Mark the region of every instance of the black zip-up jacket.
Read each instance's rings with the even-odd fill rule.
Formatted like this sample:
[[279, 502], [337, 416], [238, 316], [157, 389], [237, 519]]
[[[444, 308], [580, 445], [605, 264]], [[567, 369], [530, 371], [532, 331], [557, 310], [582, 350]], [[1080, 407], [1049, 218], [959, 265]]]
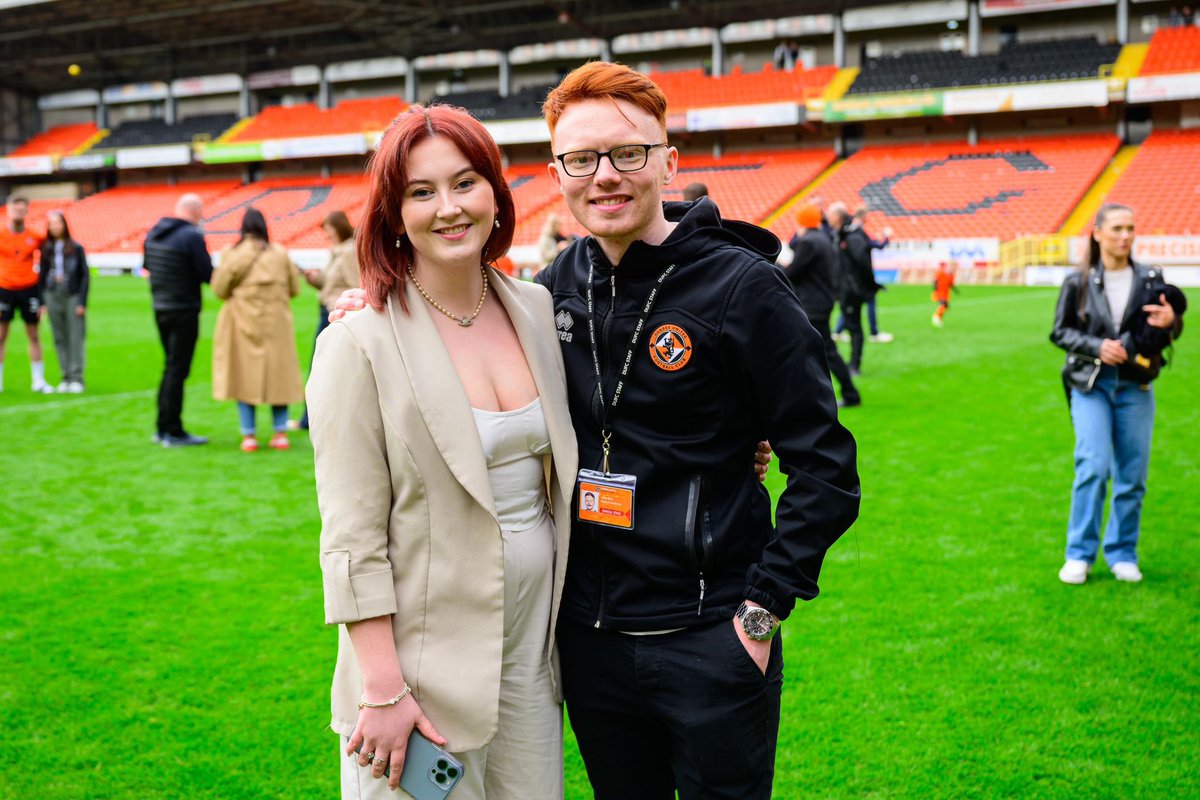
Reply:
[[818, 229], [808, 229], [802, 234], [796, 234], [789, 243], [794, 255], [791, 264], [784, 270], [806, 313], [812, 319], [829, 319], [835, 303], [840, 296], [838, 256], [829, 237]]
[[[1120, 340], [1129, 352], [1130, 360], [1118, 367], [1118, 375], [1121, 379], [1146, 383], [1156, 378], [1162, 363], [1161, 354], [1147, 367], [1139, 366], [1134, 356], [1131, 332], [1143, 304], [1160, 302], [1154, 288], [1163, 281], [1160, 269], [1130, 262], [1134, 273], [1129, 300], [1121, 320], [1113, 321], [1104, 291], [1104, 270], [1101, 264], [1091, 266], [1085, 275], [1079, 271], [1072, 271], [1063, 282], [1057, 304], [1051, 341], [1068, 353], [1063, 372], [1064, 385], [1086, 392], [1091, 390], [1099, 370], [1101, 345], [1106, 338]], [[1169, 338], [1178, 338], [1182, 332], [1182, 316], [1178, 316]]]
[[[663, 284], [634, 354], [620, 402], [612, 417], [611, 471], [638, 477], [632, 531], [575, 522], [561, 610], [564, 618], [582, 624], [632, 632], [694, 626], [729, 618], [743, 599], [752, 599], [784, 619], [799, 598], [815, 598], [823, 555], [856, 518], [860, 500], [855, 441], [839, 423], [821, 340], [774, 261], [780, 245], [772, 234], [750, 224], [722, 220], [712, 200], [663, 204], [668, 219], [680, 223], [661, 246], [633, 243], [615, 270], [591, 236], [573, 243], [538, 278], [553, 294], [581, 467], [601, 470], [601, 415], [588, 330], [586, 289], [589, 266], [594, 264], [597, 338], [605, 401], [610, 402], [630, 338], [652, 286], [671, 263], [676, 268]], [[772, 525], [770, 496], [753, 474], [752, 463], [757, 441], [770, 439], [787, 482]]]
[[144, 267], [149, 274], [153, 308], [157, 311], [182, 310], [201, 310], [201, 284], [210, 282], [213, 269], [203, 236], [195, 225], [183, 219], [163, 216], [147, 235], [144, 246]]
[[879, 286], [875, 279], [871, 258], [872, 242], [861, 226], [851, 223], [838, 230], [835, 244], [838, 249], [841, 271], [840, 286], [843, 292], [843, 297], [849, 301], [869, 299], [877, 293]]
[[[63, 268], [67, 295], [78, 295], [78, 304], [86, 306], [89, 292], [90, 276], [84, 249], [81, 244], [72, 240], [71, 252], [67, 252], [64, 245], [63, 260]], [[43, 297], [54, 286], [55, 262], [55, 246], [56, 240], [49, 236], [42, 245], [40, 266], [38, 276], [38, 287]]]

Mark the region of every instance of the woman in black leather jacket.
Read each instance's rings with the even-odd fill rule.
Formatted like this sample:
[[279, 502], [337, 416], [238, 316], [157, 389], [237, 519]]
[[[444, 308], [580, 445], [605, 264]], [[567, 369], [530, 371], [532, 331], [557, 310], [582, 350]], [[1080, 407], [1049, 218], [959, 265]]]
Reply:
[[1133, 210], [1121, 205], [1105, 204], [1097, 214], [1086, 263], [1065, 280], [1060, 293], [1051, 340], [1068, 353], [1063, 373], [1075, 432], [1075, 473], [1067, 535], [1066, 560], [1058, 575], [1064, 583], [1084, 584], [1097, 555], [1105, 494], [1110, 476], [1113, 482], [1112, 506], [1104, 539], [1104, 557], [1117, 580], [1134, 582], [1142, 580], [1137, 557], [1141, 507], [1145, 492], [1154, 416], [1154, 393], [1150, 383], [1157, 374], [1162, 358], [1136, 360], [1121, 341], [1144, 313], [1143, 323], [1169, 333], [1172, 340], [1182, 332], [1182, 319], [1158, 291], [1162, 282], [1161, 270], [1132, 262], [1131, 253], [1134, 235]]

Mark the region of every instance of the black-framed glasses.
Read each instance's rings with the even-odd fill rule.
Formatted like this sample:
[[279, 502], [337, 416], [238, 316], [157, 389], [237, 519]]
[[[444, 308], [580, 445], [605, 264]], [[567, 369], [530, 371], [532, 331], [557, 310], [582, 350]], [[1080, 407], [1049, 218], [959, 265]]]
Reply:
[[608, 151], [580, 150], [559, 154], [555, 156], [569, 177], [589, 177], [597, 172], [601, 159], [607, 157], [614, 169], [620, 172], [632, 172], [642, 169], [647, 164], [649, 151], [654, 148], [667, 146], [665, 142], [654, 144], [630, 144], [617, 146]]

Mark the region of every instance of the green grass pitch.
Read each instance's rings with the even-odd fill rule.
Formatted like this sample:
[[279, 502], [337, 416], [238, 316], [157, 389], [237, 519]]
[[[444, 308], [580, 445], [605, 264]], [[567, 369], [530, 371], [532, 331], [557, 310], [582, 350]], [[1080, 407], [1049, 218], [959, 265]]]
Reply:
[[[784, 626], [786, 670], [776, 798], [1179, 798], [1200, 796], [1200, 591], [1199, 340], [1186, 334], [1157, 388], [1158, 414], [1141, 552], [1143, 584], [1117, 584], [1102, 566], [1083, 588], [1058, 583], [1072, 466], [1072, 435], [1058, 377], [1062, 356], [1047, 342], [1055, 290], [967, 287], [955, 299], [942, 331], [931, 328], [927, 287], [894, 287], [880, 297], [880, 318], [896, 342], [867, 346], [861, 389], [865, 404], [842, 415], [859, 440], [864, 504], [858, 524], [832, 549], [821, 577], [822, 597], [797, 609]], [[291, 452], [240, 453], [234, 405], [210, 399], [210, 343], [217, 305], [209, 296], [184, 413], [189, 430], [213, 437], [208, 447], [166, 451], [150, 443], [161, 358], [144, 283], [134, 278], [96, 279], [88, 331], [87, 395], [32, 396], [23, 329], [12, 330], [0, 411], [0, 797], [33, 800], [104, 798], [315, 798], [337, 796], [336, 738], [325, 728], [336, 634], [323, 624], [311, 451], [306, 436], [294, 434]], [[317, 303], [308, 290], [295, 304], [301, 359], [308, 359]], [[574, 743], [567, 741], [567, 798], [591, 797]], [[47, 378], [57, 384], [55, 358], [49, 353]]]

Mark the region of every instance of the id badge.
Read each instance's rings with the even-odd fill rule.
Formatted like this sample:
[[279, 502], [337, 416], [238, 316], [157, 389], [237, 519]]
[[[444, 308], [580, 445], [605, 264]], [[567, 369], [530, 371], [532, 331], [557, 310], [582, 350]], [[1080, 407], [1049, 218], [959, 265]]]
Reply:
[[636, 490], [636, 476], [620, 474], [606, 474], [600, 471], [581, 469], [577, 477], [578, 521], [624, 529], [632, 529], [634, 520], [634, 502]]

